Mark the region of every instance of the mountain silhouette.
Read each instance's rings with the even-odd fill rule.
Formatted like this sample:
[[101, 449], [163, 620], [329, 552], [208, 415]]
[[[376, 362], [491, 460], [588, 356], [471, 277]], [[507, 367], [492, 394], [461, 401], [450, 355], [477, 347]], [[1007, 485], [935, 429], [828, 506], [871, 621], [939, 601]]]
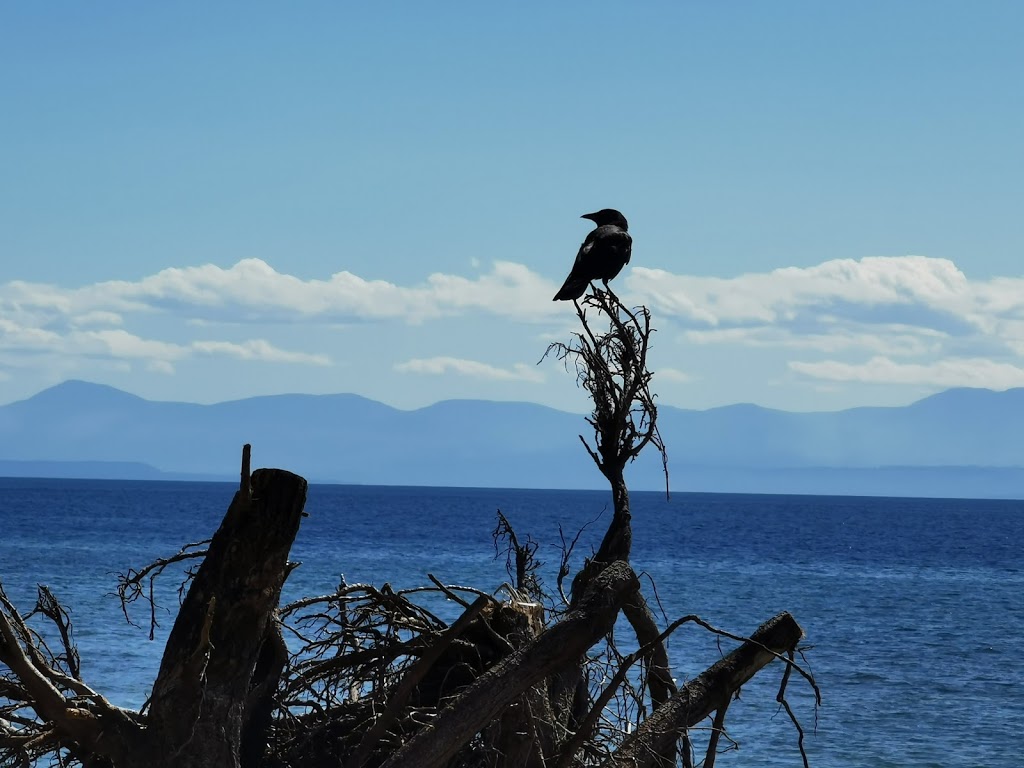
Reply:
[[[24, 400], [0, 406], [0, 475], [112, 476], [236, 478], [241, 444], [252, 443], [254, 465], [286, 467], [316, 482], [412, 485], [560, 488], [601, 488], [603, 481], [579, 443], [578, 434], [590, 435], [582, 416], [530, 403], [454, 400], [405, 411], [353, 394], [317, 395], [283, 394], [211, 404], [149, 401], [109, 386], [69, 380]], [[999, 392], [955, 388], [900, 408], [856, 408], [837, 412], [794, 413], [741, 404], [700, 411], [660, 406], [659, 424], [668, 448], [673, 490], [1024, 497], [1024, 388]], [[659, 458], [650, 451], [627, 470], [633, 489], [664, 488]]]

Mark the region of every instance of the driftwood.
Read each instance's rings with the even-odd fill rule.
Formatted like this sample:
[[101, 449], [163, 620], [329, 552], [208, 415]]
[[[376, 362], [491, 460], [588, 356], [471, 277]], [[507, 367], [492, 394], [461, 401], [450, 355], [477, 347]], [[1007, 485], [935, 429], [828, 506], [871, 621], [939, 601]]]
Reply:
[[[690, 729], [714, 714], [704, 765], [711, 768], [731, 698], [755, 673], [774, 660], [786, 665], [778, 700], [795, 721], [804, 762], [803, 735], [783, 694], [791, 671], [804, 675], [818, 696], [813, 680], [792, 660], [803, 631], [788, 613], [779, 614], [747, 638], [718, 630], [696, 616], [686, 616], [660, 629], [631, 567], [632, 525], [624, 468], [649, 444], [664, 454], [646, 359], [652, 329], [646, 308], [628, 310], [612, 293], [596, 289], [576, 307], [583, 329], [567, 344], [548, 348], [575, 371], [594, 401], [590, 439], [580, 438], [610, 486], [614, 512], [598, 548], [575, 570], [568, 596], [561, 589], [577, 539], [565, 546], [558, 577], [558, 600], [546, 595], [532, 538], [521, 538], [501, 512], [495, 540], [505, 542], [511, 582], [494, 593], [431, 578], [432, 586], [404, 590], [343, 582], [332, 592], [279, 606], [281, 588], [291, 569], [287, 557], [303, 514], [306, 480], [283, 470], [249, 470], [248, 445], [243, 452], [240, 486], [222, 524], [205, 549], [189, 544], [174, 556], [122, 575], [119, 589], [126, 612], [133, 601], [148, 602], [154, 620], [152, 580], [170, 566], [187, 567], [183, 598], [148, 704], [139, 713], [118, 708], [82, 681], [67, 614], [47, 590], [33, 613], [21, 615], [0, 589], [0, 766], [20, 766], [48, 756], [60, 765], [129, 768], [431, 768], [574, 768], [578, 766], [692, 766]], [[698, 677], [677, 688], [665, 642], [671, 633], [691, 622], [740, 644]], [[462, 617], [448, 625], [416, 601], [426, 590], [462, 606]], [[53, 651], [47, 644], [40, 622], [57, 632]], [[616, 648], [619, 641], [635, 650], [625, 655]]]
[[261, 758], [271, 709], [269, 702], [288, 656], [274, 615], [287, 571], [287, 556], [299, 526], [306, 495], [306, 480], [282, 470], [258, 470], [242, 485], [217, 533], [180, 609], [165, 650], [150, 703], [147, 732], [158, 756], [174, 756], [168, 764], [181, 768], [240, 765], [242, 751]]
[[654, 711], [635, 732], [626, 739], [616, 753], [604, 764], [605, 768], [640, 768], [657, 764], [656, 756], [662, 754], [681, 737], [685, 730], [698, 724], [713, 712], [728, 706], [730, 696], [737, 691], [764, 666], [796, 647], [803, 635], [802, 630], [790, 614], [782, 613], [762, 625], [740, 646], [686, 685], [663, 705]]
[[[258, 765], [265, 750], [275, 689], [288, 655], [274, 617], [287, 569], [287, 554], [297, 531], [305, 499], [306, 481], [283, 470], [257, 470], [250, 479], [245, 465], [245, 479], [207, 551], [169, 637], [146, 714], [116, 708], [78, 679], [61, 674], [61, 660], [42, 655], [39, 639], [4, 595], [0, 618], [0, 660], [12, 673], [4, 678], [16, 691], [0, 688], [9, 703], [4, 709], [21, 727], [5, 726], [0, 735], [0, 757], [12, 764], [54, 751], [64, 759], [97, 766], [168, 768], [226, 768]], [[70, 657], [69, 632], [61, 635]]]
[[412, 739], [385, 764], [386, 768], [414, 765], [424, 768], [441, 768], [476, 733], [527, 690], [565, 665], [576, 660], [611, 629], [623, 601], [640, 584], [626, 562], [611, 564], [595, 581], [576, 607], [558, 623], [481, 676], [429, 726]]

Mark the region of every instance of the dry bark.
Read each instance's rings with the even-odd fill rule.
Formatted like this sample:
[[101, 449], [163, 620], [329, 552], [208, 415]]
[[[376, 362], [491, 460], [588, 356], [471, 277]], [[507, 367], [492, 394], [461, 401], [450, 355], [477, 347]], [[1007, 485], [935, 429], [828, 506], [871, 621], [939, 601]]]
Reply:
[[[4, 725], [0, 734], [0, 751], [23, 758], [62, 751], [85, 765], [133, 768], [256, 768], [265, 753], [273, 698], [288, 654], [274, 616], [287, 571], [287, 555], [298, 528], [305, 500], [306, 481], [284, 470], [259, 470], [248, 477], [248, 445], [243, 457], [243, 482], [210, 546], [182, 605], [169, 638], [146, 714], [116, 708], [77, 678], [77, 662], [67, 665], [71, 674], [62, 674], [60, 658], [44, 656], [45, 645], [0, 591], [0, 660], [19, 682], [0, 695], [34, 710], [35, 720], [19, 720], [20, 731]], [[74, 658], [67, 628], [61, 626], [61, 613], [46, 613], [60, 629], [66, 659]]]
[[802, 629], [788, 612], [783, 612], [760, 626], [748, 640], [686, 685], [666, 703], [653, 712], [604, 764], [603, 768], [642, 768], [655, 765], [668, 746], [680, 739], [686, 729], [694, 726], [721, 707], [727, 706], [730, 697], [763, 667], [795, 647], [803, 635]]
[[560, 621], [525, 646], [497, 664], [482, 676], [454, 702], [444, 709], [432, 724], [424, 728], [384, 764], [385, 768], [440, 768], [460, 750], [472, 737], [529, 689], [559, 669], [581, 657], [590, 647], [611, 630], [623, 602], [640, 584], [627, 563], [618, 562], [608, 566], [595, 581], [576, 607]]
[[[251, 477], [251, 498], [245, 486], [237, 492], [182, 605], [169, 638], [154, 687], [147, 722], [154, 766], [167, 765], [176, 768], [240, 768], [242, 753], [262, 756], [267, 718], [246, 716], [247, 712], [264, 705], [273, 688], [254, 702], [248, 696], [279, 676], [283, 663], [273, 619], [287, 571], [287, 556], [299, 526], [306, 495], [306, 480], [283, 470], [257, 470]], [[262, 659], [261, 679], [253, 678]]]

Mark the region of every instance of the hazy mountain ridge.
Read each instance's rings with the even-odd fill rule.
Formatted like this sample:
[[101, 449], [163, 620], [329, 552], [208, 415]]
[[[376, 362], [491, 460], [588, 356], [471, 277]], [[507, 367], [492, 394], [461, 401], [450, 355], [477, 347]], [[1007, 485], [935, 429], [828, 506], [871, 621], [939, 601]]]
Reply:
[[[73, 476], [117, 476], [117, 464], [134, 467], [132, 477], [145, 473], [140, 464], [177, 476], [235, 477], [242, 443], [253, 443], [255, 466], [281, 466], [320, 482], [528, 487], [601, 487], [601, 479], [576, 437], [587, 430], [583, 417], [531, 403], [451, 400], [407, 412], [357, 395], [272, 395], [209, 405], [151, 401], [102, 385], [70, 380], [22, 401], [0, 406], [0, 473], [17, 471], [13, 462], [35, 462], [68, 476], [69, 462], [93, 462]], [[661, 406], [659, 423], [668, 448], [674, 490], [852, 493], [908, 495], [1024, 496], [1024, 388], [1002, 392], [956, 388], [898, 408], [857, 408], [838, 412], [792, 413], [743, 404], [700, 411]], [[658, 458], [650, 451], [629, 470], [633, 488], [663, 488]]]

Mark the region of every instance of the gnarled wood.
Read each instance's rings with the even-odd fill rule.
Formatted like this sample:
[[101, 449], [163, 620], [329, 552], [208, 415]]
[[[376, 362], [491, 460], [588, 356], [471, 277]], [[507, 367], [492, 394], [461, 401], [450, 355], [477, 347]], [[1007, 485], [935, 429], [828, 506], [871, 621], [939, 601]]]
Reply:
[[608, 566], [595, 580], [576, 608], [568, 613], [563, 619], [523, 647], [500, 662], [479, 678], [430, 725], [426, 727], [384, 764], [384, 768], [441, 768], [478, 732], [529, 689], [564, 665], [572, 663], [611, 629], [622, 603], [640, 584], [627, 562], [617, 562]]
[[720, 707], [725, 706], [732, 695], [762, 668], [794, 647], [804, 635], [802, 630], [790, 613], [784, 612], [761, 625], [749, 639], [685, 686], [665, 704], [652, 713], [604, 764], [603, 768], [640, 768], [656, 765], [660, 755], [664, 754], [668, 747], [681, 737], [684, 730], [694, 726]]
[[[287, 556], [299, 526], [307, 489], [305, 479], [281, 469], [257, 470], [236, 494], [182, 605], [169, 638], [154, 687], [148, 719], [151, 752], [148, 765], [181, 768], [240, 768], [246, 707], [260, 706], [248, 697], [255, 685], [276, 678], [284, 659], [265, 644], [280, 645], [273, 632], [268, 632], [287, 572]], [[261, 680], [253, 680], [261, 654], [264, 663], [278, 668], [261, 670]], [[246, 749], [247, 754], [261, 754], [263, 749]], [[258, 718], [259, 725], [266, 727], [266, 717]], [[258, 731], [247, 735], [259, 739]]]

